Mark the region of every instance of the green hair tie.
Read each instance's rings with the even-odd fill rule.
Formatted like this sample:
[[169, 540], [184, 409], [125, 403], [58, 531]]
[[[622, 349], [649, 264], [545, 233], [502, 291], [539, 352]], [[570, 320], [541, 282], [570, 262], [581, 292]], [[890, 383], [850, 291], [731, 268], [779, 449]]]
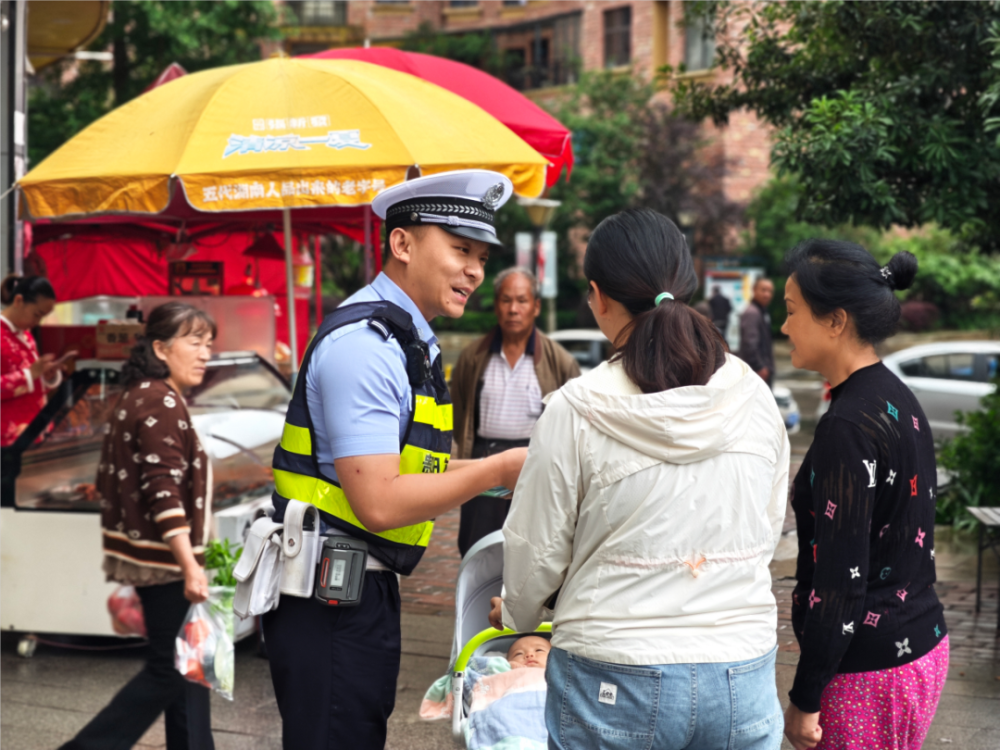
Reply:
[[663, 301], [667, 299], [674, 300], [674, 296], [669, 292], [661, 292], [655, 299], [655, 306], [657, 306]]

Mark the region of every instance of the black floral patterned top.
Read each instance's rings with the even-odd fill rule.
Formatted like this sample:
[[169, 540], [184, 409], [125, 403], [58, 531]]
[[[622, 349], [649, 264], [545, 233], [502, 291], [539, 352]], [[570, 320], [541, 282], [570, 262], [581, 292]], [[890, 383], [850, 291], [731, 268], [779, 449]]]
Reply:
[[833, 389], [830, 409], [819, 422], [812, 445], [794, 481], [792, 505], [796, 516], [799, 550], [792, 614], [793, 626], [802, 651], [790, 698], [801, 711], [819, 712], [821, 693], [836, 674], [890, 669], [916, 660], [930, 652], [947, 633], [942, 607], [935, 593], [934, 530], [936, 482], [935, 450], [927, 420], [911, 391], [880, 362], [854, 372], [846, 381]]

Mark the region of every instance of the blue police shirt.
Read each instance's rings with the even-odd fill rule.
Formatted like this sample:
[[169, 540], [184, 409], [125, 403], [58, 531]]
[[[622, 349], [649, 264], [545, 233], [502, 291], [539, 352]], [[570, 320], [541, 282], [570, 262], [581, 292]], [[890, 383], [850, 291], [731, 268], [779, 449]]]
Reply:
[[[410, 417], [412, 392], [406, 370], [406, 357], [395, 339], [386, 340], [362, 321], [341, 328], [327, 336], [316, 348], [306, 378], [306, 395], [316, 437], [319, 468], [325, 476], [336, 481], [334, 459], [360, 455], [398, 454]], [[379, 274], [373, 282], [350, 297], [343, 304], [386, 300], [394, 303], [410, 314], [418, 334], [429, 346], [432, 361], [441, 353], [436, 337], [414, 302], [386, 274]]]

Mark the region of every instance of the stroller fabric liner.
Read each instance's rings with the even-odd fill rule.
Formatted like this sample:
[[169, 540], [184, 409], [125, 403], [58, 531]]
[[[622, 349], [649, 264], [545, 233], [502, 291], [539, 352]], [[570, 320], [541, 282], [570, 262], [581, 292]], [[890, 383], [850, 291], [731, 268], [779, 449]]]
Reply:
[[[512, 669], [505, 656], [471, 657], [463, 673], [461, 708], [467, 716], [461, 721], [462, 737], [468, 750], [546, 750], [548, 746], [544, 717], [546, 686], [544, 670], [536, 668]], [[421, 706], [420, 717], [429, 720], [451, 718], [454, 705], [453, 692], [454, 679], [452, 675], [446, 675], [435, 682], [427, 692]]]
[[460, 565], [456, 587], [456, 620], [449, 673], [435, 682], [428, 691], [421, 706], [420, 717], [429, 720], [451, 718], [453, 738], [477, 750], [531, 750], [548, 748], [544, 724], [545, 687], [544, 670], [535, 668], [511, 670], [506, 655], [511, 645], [520, 637], [532, 634], [550, 638], [551, 623], [543, 623], [535, 633], [517, 633], [510, 630], [498, 631], [489, 624], [490, 599], [501, 595], [503, 572], [503, 532], [497, 531], [483, 538], [468, 551]]

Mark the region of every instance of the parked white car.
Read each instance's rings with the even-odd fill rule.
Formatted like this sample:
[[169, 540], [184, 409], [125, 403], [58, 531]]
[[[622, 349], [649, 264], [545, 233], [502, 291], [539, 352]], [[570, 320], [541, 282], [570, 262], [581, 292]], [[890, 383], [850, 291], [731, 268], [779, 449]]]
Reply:
[[[551, 338], [569, 351], [579, 363], [582, 372], [587, 372], [597, 366], [611, 355], [612, 345], [599, 329], [568, 329], [549, 334]], [[794, 434], [801, 429], [800, 409], [788, 387], [778, 384], [773, 387], [774, 396], [786, 428], [790, 434]]]
[[611, 343], [599, 329], [565, 329], [547, 335], [564, 348], [577, 360], [583, 373], [593, 369], [610, 356], [613, 348]]
[[978, 411], [981, 407], [981, 399], [996, 389], [991, 380], [997, 377], [1000, 366], [1000, 341], [957, 341], [921, 345], [896, 352], [883, 358], [884, 364], [902, 380], [913, 392], [925, 413], [936, 441], [955, 436], [961, 429], [955, 419], [956, 411]]

